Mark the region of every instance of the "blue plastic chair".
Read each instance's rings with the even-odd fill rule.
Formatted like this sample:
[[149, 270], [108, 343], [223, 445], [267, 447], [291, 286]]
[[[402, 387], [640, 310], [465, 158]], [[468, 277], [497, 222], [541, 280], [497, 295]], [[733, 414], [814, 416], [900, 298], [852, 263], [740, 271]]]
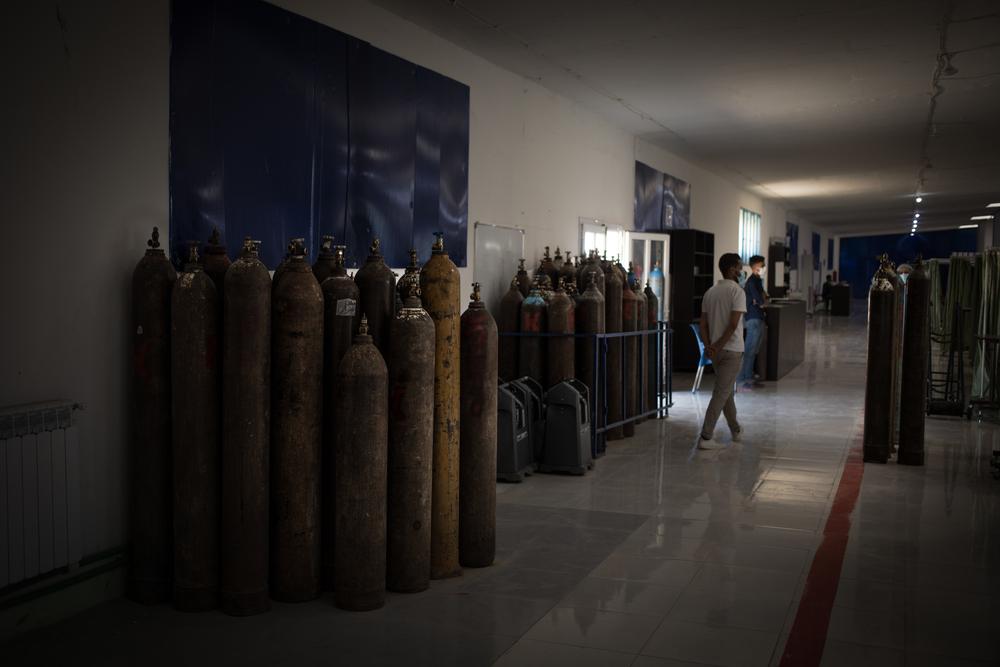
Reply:
[[705, 346], [700, 336], [700, 327], [698, 323], [691, 323], [690, 326], [696, 339], [700, 353], [700, 357], [694, 383], [692, 389], [692, 393], [696, 393], [699, 389], [701, 381], [703, 377], [705, 366], [712, 364], [712, 361], [706, 355], [705, 350]]

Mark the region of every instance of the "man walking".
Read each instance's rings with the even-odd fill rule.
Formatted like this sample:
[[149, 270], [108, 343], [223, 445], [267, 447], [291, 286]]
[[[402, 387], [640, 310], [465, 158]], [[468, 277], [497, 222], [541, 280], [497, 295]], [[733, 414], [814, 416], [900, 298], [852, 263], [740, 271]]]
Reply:
[[762, 276], [765, 269], [765, 258], [756, 254], [749, 259], [751, 274], [746, 282], [745, 291], [746, 306], [745, 325], [746, 334], [742, 367], [736, 382], [738, 391], [746, 391], [763, 386], [763, 383], [755, 381], [753, 375], [755, 362], [766, 326], [764, 316], [764, 310], [767, 306], [768, 299], [764, 290]]
[[743, 334], [743, 315], [747, 308], [746, 295], [739, 285], [738, 280], [743, 268], [739, 255], [727, 252], [719, 258], [719, 269], [723, 278], [706, 292], [703, 298], [700, 325], [701, 338], [706, 344], [706, 353], [713, 362], [716, 378], [711, 399], [707, 409], [698, 445], [699, 449], [718, 449], [726, 446], [714, 440], [714, 432], [720, 413], [724, 414], [735, 443], [741, 440], [742, 430], [737, 420], [737, 412], [734, 399], [735, 382], [740, 370], [744, 347]]

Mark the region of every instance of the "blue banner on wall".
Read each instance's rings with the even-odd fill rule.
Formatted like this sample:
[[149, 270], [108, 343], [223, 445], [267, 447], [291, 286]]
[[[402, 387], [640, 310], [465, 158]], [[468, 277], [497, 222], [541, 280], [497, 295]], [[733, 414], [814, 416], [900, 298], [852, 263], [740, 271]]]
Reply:
[[387, 263], [400, 268], [408, 263], [407, 251], [412, 243], [427, 258], [435, 231], [444, 231], [450, 256], [460, 266], [466, 265], [468, 206], [469, 87], [413, 64], [328, 27], [263, 2], [173, 0], [171, 21], [170, 162], [171, 246], [176, 262], [187, 240], [205, 241], [215, 226], [221, 230], [232, 257], [236, 254], [245, 235], [262, 240], [262, 258], [271, 269], [282, 259], [288, 239], [303, 236], [314, 258], [322, 235], [333, 234], [337, 244], [347, 244], [349, 266], [363, 263], [372, 236], [380, 236]]
[[873, 275], [879, 264], [878, 257], [885, 252], [895, 264], [912, 261], [919, 255], [925, 259], [949, 257], [953, 252], [972, 252], [976, 251], [977, 229], [953, 229], [913, 234], [908, 233], [859, 237], [843, 237], [840, 241], [839, 264], [839, 279], [851, 283], [852, 298], [862, 299], [867, 297]]

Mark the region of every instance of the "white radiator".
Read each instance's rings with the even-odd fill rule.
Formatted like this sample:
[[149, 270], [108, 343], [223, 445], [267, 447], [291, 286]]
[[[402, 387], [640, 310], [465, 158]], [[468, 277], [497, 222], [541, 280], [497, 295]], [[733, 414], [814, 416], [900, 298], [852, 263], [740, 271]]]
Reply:
[[15, 406], [0, 409], [0, 589], [78, 563], [81, 557], [80, 520], [79, 434], [74, 418], [76, 405], [68, 400]]

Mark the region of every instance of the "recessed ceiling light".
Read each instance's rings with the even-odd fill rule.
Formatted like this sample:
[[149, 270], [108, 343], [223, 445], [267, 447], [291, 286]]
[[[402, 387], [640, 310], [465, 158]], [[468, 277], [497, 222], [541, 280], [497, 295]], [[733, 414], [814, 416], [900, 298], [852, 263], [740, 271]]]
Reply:
[[996, 202], [988, 204], [986, 208], [996, 208], [1000, 207], [1000, 202]]
[[914, 236], [914, 232], [912, 232], [911, 231], [910, 236]]
[[919, 218], [920, 217], [920, 213], [915, 213], [914, 216], [915, 218]]
[[917, 196], [915, 201], [919, 204], [920, 203], [924, 200], [923, 199], [921, 196]]
[[977, 220], [992, 220], [994, 216], [990, 215], [981, 215], [977, 216], [973, 216], [969, 219], [974, 221]]
[[966, 224], [968, 225], [963, 225], [959, 226], [959, 229], [971, 229], [978, 228], [979, 224]]

